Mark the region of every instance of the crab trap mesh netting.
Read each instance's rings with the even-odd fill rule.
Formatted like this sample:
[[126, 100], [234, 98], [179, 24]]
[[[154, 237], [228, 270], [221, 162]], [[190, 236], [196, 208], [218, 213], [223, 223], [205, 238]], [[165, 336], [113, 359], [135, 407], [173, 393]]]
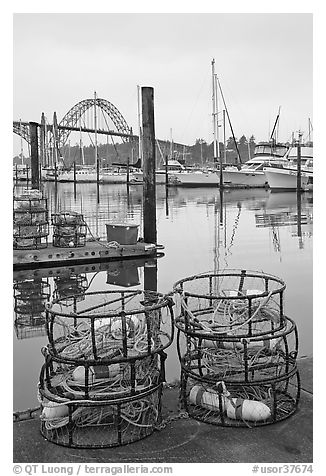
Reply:
[[84, 220], [83, 215], [76, 212], [70, 212], [61, 212], [56, 214], [52, 214], [51, 217], [53, 228], [53, 246], [58, 247], [82, 247], [86, 245], [87, 226]]
[[148, 436], [155, 430], [161, 419], [161, 403], [162, 383], [139, 395], [111, 401], [81, 401], [75, 402], [54, 396], [45, 389], [40, 389], [40, 399], [42, 403], [41, 424], [41, 434], [49, 441], [64, 446], [82, 448], [100, 448], [124, 445], [141, 439]]
[[83, 301], [74, 300], [58, 299], [47, 305], [46, 319], [50, 353], [54, 356], [77, 363], [90, 362], [98, 363], [98, 361], [110, 363], [140, 357], [161, 351], [171, 344], [173, 337], [173, 300], [156, 292], [136, 290], [131, 291], [117, 290], [118, 291], [85, 292]]
[[[204, 421], [222, 425], [247, 425], [247, 420], [253, 425], [272, 423], [290, 415], [295, 411], [300, 393], [296, 363], [298, 352], [298, 335], [295, 323], [284, 315], [284, 296], [285, 284], [281, 279], [264, 273], [242, 270], [227, 270], [219, 273], [206, 273], [181, 280], [173, 287], [179, 301], [176, 320], [178, 330], [177, 349], [182, 371], [183, 386], [182, 397], [185, 405], [190, 406], [189, 414]], [[232, 411], [239, 398], [239, 411]], [[251, 410], [256, 408], [262, 410], [262, 415]], [[218, 381], [220, 391], [215, 390]], [[268, 409], [265, 402], [269, 402]]]
[[212, 382], [205, 379], [196, 379], [183, 371], [181, 375], [181, 398], [183, 406], [191, 417], [204, 422], [222, 426], [251, 427], [266, 425], [286, 419], [294, 413], [298, 405], [300, 394], [300, 380], [296, 366], [292, 365], [287, 375], [276, 378], [271, 382], [252, 381], [248, 383], [232, 382], [225, 380]]
[[14, 309], [16, 316], [16, 320], [23, 322], [28, 321], [33, 318], [37, 318], [42, 317], [44, 323], [45, 321], [45, 304], [50, 300], [50, 286], [47, 279], [37, 278], [38, 279], [23, 280], [25, 281], [17, 280], [14, 284]]
[[212, 333], [216, 336], [225, 336], [250, 337], [266, 335], [275, 330], [284, 328], [285, 322], [283, 311], [283, 295], [285, 288], [284, 282], [276, 277], [262, 273], [242, 270], [229, 270], [219, 273], [207, 273], [186, 278], [177, 282], [174, 286], [174, 291], [179, 301], [178, 315], [176, 319], [177, 324], [186, 332], [193, 332], [197, 335]]
[[211, 334], [196, 336], [182, 333], [179, 329], [177, 339], [177, 349], [182, 368], [195, 377], [205, 377], [213, 382], [222, 379], [227, 379], [232, 382], [267, 381], [286, 375], [295, 363], [298, 352], [298, 341], [297, 328], [291, 319], [285, 318], [286, 325], [283, 330], [274, 331], [262, 337], [243, 338], [215, 336]]
[[73, 301], [75, 299], [79, 301], [84, 299], [84, 295], [87, 290], [89, 286], [87, 277], [86, 273], [77, 274], [77, 273], [68, 272], [60, 276], [54, 278], [55, 287], [53, 295], [55, 299], [60, 299], [69, 301]]
[[97, 401], [98, 400], [108, 400], [119, 399], [140, 394], [157, 387], [159, 383], [165, 380], [164, 365], [166, 354], [162, 352], [159, 354], [155, 354], [123, 362], [108, 364], [81, 365], [77, 366], [63, 361], [54, 359], [49, 356], [46, 360], [41, 372], [41, 388], [51, 392], [53, 396], [64, 398], [72, 401], [84, 399]]
[[19, 197], [14, 197], [13, 210], [13, 243], [14, 249], [41, 249], [48, 246], [48, 237], [49, 233], [48, 218], [47, 199], [43, 197], [41, 192], [35, 190], [33, 191], [27, 191]]

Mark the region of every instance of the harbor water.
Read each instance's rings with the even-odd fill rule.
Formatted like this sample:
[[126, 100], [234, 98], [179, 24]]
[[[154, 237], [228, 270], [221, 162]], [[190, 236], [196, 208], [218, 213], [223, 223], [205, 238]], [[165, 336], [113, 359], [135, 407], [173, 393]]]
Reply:
[[[122, 288], [143, 289], [146, 273], [157, 285], [157, 290], [162, 293], [170, 292], [175, 282], [182, 278], [208, 271], [219, 271], [229, 268], [255, 270], [278, 276], [286, 282], [285, 301], [285, 313], [297, 323], [299, 334], [299, 357], [312, 356], [313, 313], [312, 290], [313, 286], [312, 269], [313, 203], [312, 194], [304, 193], [299, 199], [294, 192], [274, 193], [266, 189], [228, 190], [222, 193], [216, 188], [169, 188], [167, 196], [165, 186], [157, 186], [156, 191], [157, 197], [157, 229], [158, 243], [163, 245], [162, 256], [155, 260], [142, 260], [78, 266], [74, 268], [55, 268], [14, 272], [13, 294], [14, 298], [14, 314], [13, 407], [15, 412], [38, 406], [37, 389], [40, 369], [44, 359], [41, 353], [41, 347], [48, 343], [44, 325], [44, 302], [58, 295], [60, 280], [80, 293], [80, 300], [85, 290], [94, 291]], [[55, 188], [54, 183], [45, 183], [44, 188], [50, 212], [73, 211], [82, 213], [90, 229], [89, 236], [106, 238], [106, 223], [114, 222], [138, 224], [140, 238], [142, 235], [142, 186], [138, 185], [100, 185], [98, 201], [96, 184], [83, 184], [61, 183]], [[180, 371], [174, 344], [168, 351], [166, 374], [168, 383], [178, 379]], [[18, 299], [25, 283], [32, 283], [39, 292], [39, 298], [35, 292], [30, 307], [26, 310], [26, 299], [23, 303]]]

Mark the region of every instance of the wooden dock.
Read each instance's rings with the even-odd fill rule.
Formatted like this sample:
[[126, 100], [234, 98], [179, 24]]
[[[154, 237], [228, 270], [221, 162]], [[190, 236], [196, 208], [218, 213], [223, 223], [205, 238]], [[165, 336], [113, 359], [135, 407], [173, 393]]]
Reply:
[[47, 248], [35, 250], [14, 250], [13, 255], [13, 264], [14, 270], [33, 268], [61, 266], [69, 266], [77, 264], [81, 264], [94, 262], [152, 257], [157, 256], [158, 249], [162, 249], [162, 246], [158, 247], [154, 244], [150, 244], [139, 242], [133, 245], [121, 245], [116, 247], [110, 246], [104, 241], [87, 242], [84, 247], [76, 248], [61, 248], [55, 247], [51, 244]]

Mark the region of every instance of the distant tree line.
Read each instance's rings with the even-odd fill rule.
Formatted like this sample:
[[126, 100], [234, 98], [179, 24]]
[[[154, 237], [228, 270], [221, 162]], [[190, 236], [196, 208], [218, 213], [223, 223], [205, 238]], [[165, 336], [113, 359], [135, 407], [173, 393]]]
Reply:
[[[171, 156], [171, 149], [173, 157], [186, 164], [199, 166], [204, 165], [212, 165], [214, 162], [214, 149], [213, 142], [209, 144], [203, 139], [197, 138], [194, 145], [188, 146], [178, 143], [173, 143], [171, 147], [170, 141], [158, 141], [158, 145], [156, 148], [157, 165], [163, 165], [165, 158]], [[122, 164], [126, 164], [129, 158], [130, 165], [138, 160], [138, 142], [136, 139], [132, 144], [128, 143], [110, 144], [98, 144], [97, 148], [102, 167], [108, 167], [115, 163]], [[225, 153], [224, 152], [224, 144], [219, 141], [219, 152], [224, 162], [234, 164], [238, 162], [238, 149], [242, 162], [246, 162], [249, 158], [253, 156], [256, 143], [253, 135], [248, 139], [243, 134], [239, 140], [234, 141], [233, 137], [229, 137], [226, 142]], [[63, 158], [65, 166], [69, 168], [75, 163], [78, 164], [93, 165], [95, 164], [95, 145], [84, 146], [82, 152], [78, 144], [72, 146], [66, 145], [60, 149], [60, 154]], [[21, 164], [21, 158], [17, 156], [13, 158], [14, 164]], [[29, 157], [24, 157], [24, 163], [29, 165], [31, 161]]]

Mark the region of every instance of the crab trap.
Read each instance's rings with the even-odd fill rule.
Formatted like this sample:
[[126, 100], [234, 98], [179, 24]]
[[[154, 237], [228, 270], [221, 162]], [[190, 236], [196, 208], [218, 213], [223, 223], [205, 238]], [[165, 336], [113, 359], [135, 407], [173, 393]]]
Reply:
[[225, 380], [213, 382], [204, 378], [195, 378], [183, 370], [181, 374], [181, 401], [184, 408], [192, 418], [208, 423], [228, 427], [256, 427], [271, 424], [286, 419], [296, 411], [299, 402], [300, 392], [300, 379], [296, 365], [292, 365], [287, 374], [273, 379], [273, 381], [263, 381], [237, 382]]
[[296, 363], [296, 358], [298, 354], [298, 335], [296, 325], [291, 319], [284, 316], [286, 324], [283, 330], [273, 331], [268, 335], [264, 335], [260, 337], [242, 338], [231, 336], [214, 335], [214, 333], [196, 335], [183, 333], [179, 327], [177, 338], [177, 350], [182, 369], [196, 378], [204, 378], [212, 382], [226, 379], [230, 382], [253, 382], [258, 381], [271, 382], [276, 378], [287, 375]]
[[48, 237], [49, 233], [48, 218], [47, 199], [43, 197], [41, 192], [37, 191], [30, 192], [14, 198], [13, 209], [13, 245], [14, 249], [40, 249], [48, 247]]
[[181, 395], [183, 403], [190, 415], [203, 421], [225, 426], [254, 426], [276, 422], [289, 416], [295, 411], [299, 400], [300, 387], [296, 361], [298, 353], [298, 333], [295, 323], [284, 314], [284, 295], [285, 285], [282, 280], [274, 276], [252, 271], [240, 270], [228, 270], [217, 273], [211, 272], [183, 279], [175, 284], [174, 289], [179, 301], [179, 308], [176, 319], [177, 334], [177, 351], [181, 366], [182, 384]]
[[43, 325], [45, 322], [45, 304], [50, 300], [50, 287], [48, 279], [37, 278], [23, 281], [16, 281], [14, 284], [14, 309], [16, 316], [16, 321], [23, 324], [34, 319], [42, 319]]
[[76, 212], [62, 212], [55, 214], [51, 214], [51, 219], [53, 227], [53, 246], [58, 247], [82, 247], [86, 245], [87, 226], [84, 220], [83, 215]]
[[101, 448], [119, 446], [131, 443], [146, 437], [152, 433], [161, 421], [161, 403], [162, 385], [161, 383], [141, 394], [115, 400], [95, 401], [80, 401], [76, 402], [55, 396], [51, 393], [41, 384], [39, 390], [39, 398], [41, 402], [41, 434], [49, 441], [59, 445], [77, 448]]
[[89, 365], [85, 364], [77, 366], [61, 359], [56, 359], [47, 354], [47, 348], [43, 352], [46, 356], [45, 363], [41, 371], [40, 387], [57, 398], [62, 398], [73, 401], [79, 400], [96, 401], [117, 400], [143, 394], [156, 388], [161, 382], [165, 381], [165, 368], [164, 366], [166, 355], [163, 351], [158, 354], [154, 354], [140, 358], [136, 358], [128, 361], [104, 365], [100, 363]]
[[55, 288], [53, 295], [55, 299], [60, 299], [68, 301], [75, 300], [79, 301], [84, 299], [84, 295], [87, 290], [89, 286], [87, 277], [86, 273], [76, 274], [78, 273], [68, 273], [54, 278]]
[[179, 297], [179, 311], [176, 320], [180, 327], [187, 333], [191, 332], [200, 337], [201, 334], [214, 333], [215, 336], [236, 336], [240, 338], [268, 335], [274, 331], [283, 329], [286, 324], [284, 316], [284, 296], [285, 284], [281, 279], [274, 276], [252, 271], [240, 270], [226, 270], [218, 273], [211, 272], [194, 276], [180, 280], [174, 286], [174, 294]]
[[22, 339], [38, 337], [46, 335], [45, 319], [41, 317], [36, 318], [26, 317], [23, 318], [21, 317], [14, 320], [14, 324], [15, 332], [18, 339], [22, 340]]
[[134, 291], [118, 290], [119, 291], [86, 292], [84, 301], [61, 299], [56, 299], [47, 305], [46, 324], [49, 343], [43, 350], [45, 362], [41, 370], [39, 382], [39, 399], [41, 403], [41, 433], [47, 440], [60, 445], [78, 448], [100, 448], [124, 445], [148, 436], [157, 428], [161, 421], [161, 403], [162, 387], [165, 380], [165, 349], [172, 343], [174, 329], [172, 299], [155, 292], [138, 290]]
[[50, 354], [55, 357], [71, 361], [76, 364], [91, 363], [113, 363], [153, 354], [165, 349], [172, 343], [174, 329], [173, 316], [173, 302], [171, 298], [152, 291], [132, 290], [117, 290], [113, 291], [85, 292], [83, 301], [73, 300], [68, 302], [64, 299], [56, 299], [46, 305], [46, 320]]

